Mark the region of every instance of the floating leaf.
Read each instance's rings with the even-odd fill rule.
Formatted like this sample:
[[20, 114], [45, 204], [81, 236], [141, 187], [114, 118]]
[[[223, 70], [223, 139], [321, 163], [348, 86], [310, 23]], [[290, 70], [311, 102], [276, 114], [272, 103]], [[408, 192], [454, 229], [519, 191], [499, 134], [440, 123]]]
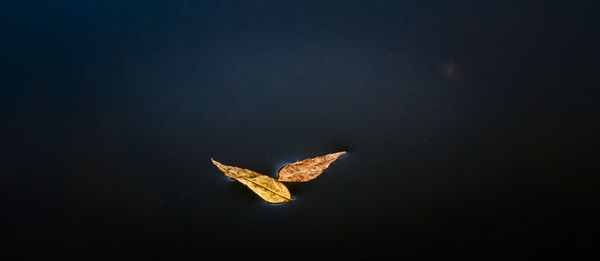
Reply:
[[333, 153], [325, 155], [318, 157], [307, 159], [290, 164], [285, 166], [279, 171], [279, 176], [277, 180], [287, 182], [304, 182], [309, 181], [315, 178], [321, 174], [324, 170], [328, 168], [330, 164], [334, 161], [340, 156], [346, 153], [345, 151], [340, 151], [342, 152]]
[[235, 179], [248, 187], [267, 202], [272, 203], [281, 203], [293, 200], [288, 189], [285, 185], [270, 177], [250, 170], [226, 165], [220, 163], [211, 158], [211, 161], [228, 177]]

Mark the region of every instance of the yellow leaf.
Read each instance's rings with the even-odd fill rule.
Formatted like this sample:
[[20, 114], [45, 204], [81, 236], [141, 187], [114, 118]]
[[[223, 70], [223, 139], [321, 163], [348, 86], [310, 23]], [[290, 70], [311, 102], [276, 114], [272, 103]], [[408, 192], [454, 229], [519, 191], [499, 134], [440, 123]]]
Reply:
[[270, 177], [250, 170], [226, 165], [220, 163], [211, 158], [211, 161], [228, 177], [235, 179], [248, 187], [267, 202], [272, 203], [281, 203], [293, 200], [288, 189], [285, 185]]
[[285, 182], [304, 182], [309, 181], [315, 178], [321, 174], [324, 170], [328, 168], [330, 164], [334, 161], [340, 156], [346, 153], [345, 151], [340, 151], [342, 152], [333, 153], [325, 155], [318, 157], [307, 159], [290, 164], [286, 165], [279, 171], [279, 175], [278, 180]]

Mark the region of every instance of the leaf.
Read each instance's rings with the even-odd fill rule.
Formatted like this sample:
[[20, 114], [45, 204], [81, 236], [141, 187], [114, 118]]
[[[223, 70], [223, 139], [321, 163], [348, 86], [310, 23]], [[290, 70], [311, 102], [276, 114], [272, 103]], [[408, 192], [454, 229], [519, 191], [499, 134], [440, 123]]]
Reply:
[[309, 181], [315, 178], [321, 174], [324, 170], [328, 168], [330, 164], [334, 161], [340, 156], [346, 153], [345, 151], [340, 151], [342, 152], [333, 153], [325, 155], [318, 157], [307, 159], [290, 164], [286, 165], [279, 171], [279, 175], [278, 180], [285, 182], [304, 182]]
[[287, 187], [282, 183], [268, 176], [259, 174], [259, 173], [246, 169], [225, 165], [218, 162], [211, 158], [212, 163], [218, 167], [225, 175], [238, 181], [250, 188], [254, 192], [266, 201], [270, 203], [281, 203], [293, 200]]

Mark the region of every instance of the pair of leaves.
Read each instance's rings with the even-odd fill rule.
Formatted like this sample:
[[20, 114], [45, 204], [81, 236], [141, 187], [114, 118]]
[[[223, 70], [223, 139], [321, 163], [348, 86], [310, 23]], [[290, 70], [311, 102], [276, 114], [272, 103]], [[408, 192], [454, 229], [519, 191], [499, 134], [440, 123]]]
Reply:
[[342, 151], [300, 161], [287, 165], [280, 169], [278, 181], [266, 175], [260, 174], [251, 170], [241, 168], [222, 164], [211, 158], [213, 164], [228, 177], [237, 180], [248, 187], [267, 202], [272, 203], [281, 203], [289, 201], [293, 199], [287, 187], [281, 182], [304, 182], [312, 180], [321, 174], [334, 161], [340, 156], [347, 152]]

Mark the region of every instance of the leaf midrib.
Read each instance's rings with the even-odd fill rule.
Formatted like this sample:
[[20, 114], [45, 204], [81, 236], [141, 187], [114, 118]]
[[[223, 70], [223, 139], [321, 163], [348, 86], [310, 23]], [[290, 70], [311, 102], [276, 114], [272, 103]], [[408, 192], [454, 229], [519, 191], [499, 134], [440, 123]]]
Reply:
[[260, 187], [261, 187], [282, 198], [290, 201], [293, 199], [289, 198], [288, 198], [278, 193], [277, 192], [270, 189], [269, 188], [262, 185], [256, 182], [252, 181], [247, 178], [240, 178], [238, 179], [243, 179]]

